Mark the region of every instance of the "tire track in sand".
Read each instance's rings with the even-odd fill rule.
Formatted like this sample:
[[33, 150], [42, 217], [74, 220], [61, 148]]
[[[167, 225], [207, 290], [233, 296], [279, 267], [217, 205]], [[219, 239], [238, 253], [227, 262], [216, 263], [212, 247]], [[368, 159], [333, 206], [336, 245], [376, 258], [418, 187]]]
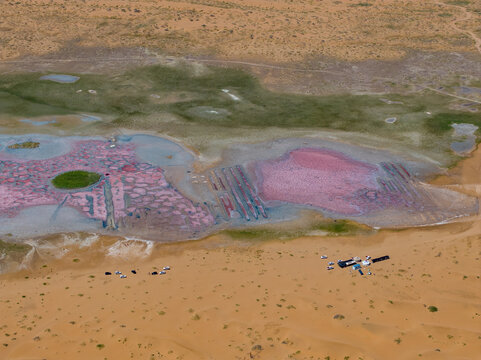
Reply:
[[464, 7], [460, 5], [448, 4], [438, 0], [436, 0], [435, 3], [441, 6], [455, 8], [459, 10], [463, 13], [463, 17], [459, 18], [455, 18], [450, 24], [455, 30], [459, 32], [467, 35], [472, 38], [475, 44], [475, 47], [481, 55], [481, 39], [473, 31], [466, 29], [460, 28], [457, 23], [466, 21], [472, 19], [472, 13], [470, 12]]

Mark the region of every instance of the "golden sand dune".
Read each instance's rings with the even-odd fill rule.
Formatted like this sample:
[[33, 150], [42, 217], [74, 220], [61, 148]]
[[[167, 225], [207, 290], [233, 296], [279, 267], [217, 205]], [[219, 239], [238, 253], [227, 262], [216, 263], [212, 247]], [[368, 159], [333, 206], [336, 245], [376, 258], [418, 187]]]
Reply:
[[[412, 359], [420, 357], [431, 359], [474, 359], [480, 351], [481, 290], [479, 286], [479, 259], [481, 222], [458, 224], [431, 229], [387, 232], [364, 238], [310, 238], [245, 246], [215, 247], [215, 237], [196, 244], [173, 246], [156, 251], [148, 261], [90, 258], [87, 253], [70, 253], [61, 261], [50, 263], [36, 271], [2, 276], [0, 281], [2, 317], [0, 359], [87, 359], [288, 359], [346, 359]], [[347, 269], [325, 270], [326, 261], [319, 258], [325, 252], [331, 260], [356, 255], [390, 255], [392, 259], [371, 266], [372, 275], [360, 275]], [[147, 275], [153, 268], [170, 263], [173, 269], [163, 276]], [[129, 274], [126, 279], [104, 275], [103, 271], [118, 268]], [[438, 312], [429, 312], [428, 306], [437, 306]], [[132, 268], [139, 270], [136, 276], [127, 271]], [[74, 257], [81, 259], [76, 263], [71, 262]]]
[[480, 51], [480, 3], [473, 0], [427, 0], [423, 1], [403, 0], [315, 0], [299, 1], [231, 0], [227, 1], [211, 0], [159, 0], [139, 0], [126, 2], [115, 0], [97, 1], [36, 0], [32, 1], [4, 1], [0, 3], [0, 59], [10, 59], [29, 54], [48, 54], [74, 45], [99, 47], [134, 47], [143, 46], [175, 54], [215, 55], [225, 59], [248, 59], [259, 58], [275, 62], [299, 61], [310, 57], [327, 56], [350, 60], [399, 58], [411, 49], [429, 51]]
[[[230, 246], [220, 246], [228, 240], [219, 235], [201, 241], [159, 246], [151, 252], [149, 247], [137, 242], [129, 254], [127, 242], [105, 237], [91, 242], [89, 246], [66, 253], [61, 259], [49, 262], [38, 258], [35, 271], [26, 271], [0, 276], [0, 345], [0, 359], [266, 359], [475, 359], [481, 352], [481, 294], [479, 264], [481, 245], [481, 220], [477, 217], [461, 222], [442, 226], [398, 231], [382, 231], [374, 235], [359, 237], [309, 237], [290, 241], [252, 242], [231, 242]], [[361, 275], [349, 269], [326, 270], [327, 262], [354, 256], [380, 256], [389, 254], [392, 259], [371, 265], [372, 275]], [[452, 172], [458, 183], [480, 184], [479, 152]], [[147, 273], [166, 265], [173, 267], [166, 275], [152, 276]], [[104, 271], [123, 270], [129, 277], [105, 276]], [[319, 258], [324, 254], [330, 256], [326, 261]], [[138, 269], [136, 275], [130, 273], [130, 269]], [[450, 182], [440, 177], [439, 183]]]

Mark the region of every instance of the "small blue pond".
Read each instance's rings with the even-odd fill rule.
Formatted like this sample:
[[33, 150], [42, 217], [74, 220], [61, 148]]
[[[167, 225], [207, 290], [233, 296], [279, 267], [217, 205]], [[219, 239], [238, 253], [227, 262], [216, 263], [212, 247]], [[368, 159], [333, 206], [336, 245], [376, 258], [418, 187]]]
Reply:
[[76, 76], [57, 74], [49, 74], [51, 75], [47, 75], [40, 77], [40, 80], [48, 80], [53, 81], [59, 83], [74, 83], [80, 79], [80, 78]]
[[29, 119], [20, 119], [19, 121], [24, 123], [28, 123], [35, 126], [40, 126], [49, 124], [54, 123], [56, 123], [56, 121], [55, 119], [42, 121], [36, 121]]
[[90, 122], [101, 121], [102, 119], [103, 118], [91, 115], [85, 114], [81, 114], [81, 120], [84, 122]]

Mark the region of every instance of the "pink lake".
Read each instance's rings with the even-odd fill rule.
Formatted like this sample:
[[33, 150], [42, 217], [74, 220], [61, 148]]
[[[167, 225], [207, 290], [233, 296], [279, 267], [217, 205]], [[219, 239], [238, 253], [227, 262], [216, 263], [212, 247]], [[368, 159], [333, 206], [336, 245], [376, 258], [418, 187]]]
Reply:
[[373, 208], [364, 197], [371, 192], [377, 192], [378, 188], [376, 180], [378, 168], [372, 165], [352, 159], [341, 153], [332, 150], [304, 148], [291, 151], [279, 159], [264, 161], [256, 164], [256, 172], [258, 176], [258, 186], [262, 199], [266, 201], [280, 201], [313, 206], [344, 215], [359, 215]]

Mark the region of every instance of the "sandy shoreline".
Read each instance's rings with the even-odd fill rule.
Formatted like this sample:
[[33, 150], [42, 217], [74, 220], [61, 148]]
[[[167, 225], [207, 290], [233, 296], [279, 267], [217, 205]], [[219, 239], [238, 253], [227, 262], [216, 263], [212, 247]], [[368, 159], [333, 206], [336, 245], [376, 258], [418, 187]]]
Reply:
[[[218, 247], [216, 237], [191, 244], [172, 245], [157, 249], [147, 260], [107, 258], [88, 250], [73, 253], [34, 272], [24, 272], [0, 276], [2, 323], [2, 359], [68, 358], [72, 359], [99, 358], [135, 358], [226, 359], [273, 358], [316, 359], [343, 359], [346, 355], [353, 359], [410, 359], [420, 356], [430, 359], [471, 359], [479, 352], [481, 331], [479, 318], [481, 297], [478, 272], [481, 222], [452, 224], [432, 229], [420, 229], [380, 233], [366, 238], [306, 238], [283, 242], [277, 241], [260, 244], [238, 243], [228, 247]], [[379, 256], [389, 254], [392, 260], [372, 265], [372, 276], [362, 276], [347, 269], [325, 270], [326, 260], [319, 260], [326, 253], [332, 261], [357, 255]], [[148, 272], [169, 264], [173, 269], [163, 276], [150, 276]], [[105, 276], [103, 272], [118, 269], [128, 274], [127, 279]], [[440, 310], [433, 313], [426, 308], [432, 305]], [[342, 320], [332, 318], [337, 314], [345, 316]], [[130, 274], [130, 269], [137, 269], [138, 275]]]

